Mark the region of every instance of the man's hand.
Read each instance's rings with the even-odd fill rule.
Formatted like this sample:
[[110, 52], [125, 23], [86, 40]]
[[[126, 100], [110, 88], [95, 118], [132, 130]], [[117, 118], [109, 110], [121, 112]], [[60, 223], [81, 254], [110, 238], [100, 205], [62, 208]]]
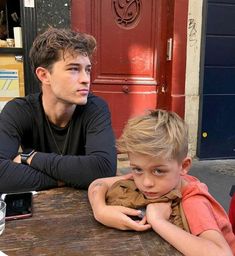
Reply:
[[21, 157], [19, 153], [13, 160], [13, 162], [17, 163], [21, 163]]
[[94, 216], [96, 220], [105, 225], [111, 227], [116, 228], [122, 230], [128, 230], [143, 231], [147, 230], [151, 228], [151, 225], [147, 223], [146, 215], [143, 219], [142, 219], [138, 221], [134, 220], [132, 220], [130, 216], [136, 216], [140, 215], [141, 211], [139, 210], [134, 209], [121, 206], [106, 206], [108, 205], [104, 206], [94, 213]]
[[[21, 157], [19, 153], [13, 160], [13, 162], [17, 163], [21, 163]], [[34, 152], [27, 160], [28, 165], [30, 165], [31, 162], [34, 156], [37, 152]]]

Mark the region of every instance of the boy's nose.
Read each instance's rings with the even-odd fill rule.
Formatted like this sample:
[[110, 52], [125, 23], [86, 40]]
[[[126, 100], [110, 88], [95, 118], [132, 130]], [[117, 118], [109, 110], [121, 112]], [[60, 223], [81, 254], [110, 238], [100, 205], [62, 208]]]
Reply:
[[152, 187], [154, 184], [152, 179], [151, 176], [145, 175], [143, 178], [143, 185], [146, 187]]

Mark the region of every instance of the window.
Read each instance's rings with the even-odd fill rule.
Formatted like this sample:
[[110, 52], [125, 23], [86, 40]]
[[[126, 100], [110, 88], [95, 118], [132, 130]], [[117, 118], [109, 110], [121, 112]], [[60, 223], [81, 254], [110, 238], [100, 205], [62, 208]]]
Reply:
[[0, 0], [0, 39], [3, 40], [10, 39], [14, 39], [14, 27], [21, 27], [20, 7], [20, 0]]

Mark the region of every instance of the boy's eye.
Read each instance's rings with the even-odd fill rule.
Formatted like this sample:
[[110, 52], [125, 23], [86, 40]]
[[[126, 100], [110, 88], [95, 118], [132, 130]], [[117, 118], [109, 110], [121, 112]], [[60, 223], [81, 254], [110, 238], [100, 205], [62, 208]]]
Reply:
[[137, 173], [135, 174], [139, 174], [143, 173], [143, 170], [141, 169], [136, 167], [132, 167], [132, 172]]
[[164, 174], [164, 171], [163, 171], [159, 169], [155, 169], [155, 171], [154, 169], [152, 173], [155, 175], [160, 175]]

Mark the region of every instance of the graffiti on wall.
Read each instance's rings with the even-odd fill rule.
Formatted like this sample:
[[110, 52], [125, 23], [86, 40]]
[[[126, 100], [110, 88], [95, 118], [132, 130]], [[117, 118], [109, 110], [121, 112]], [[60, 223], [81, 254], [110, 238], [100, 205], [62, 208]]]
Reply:
[[197, 50], [198, 46], [197, 48], [198, 38], [198, 33], [196, 20], [193, 18], [189, 18], [188, 23], [188, 34], [189, 46], [194, 48], [194, 50]]

